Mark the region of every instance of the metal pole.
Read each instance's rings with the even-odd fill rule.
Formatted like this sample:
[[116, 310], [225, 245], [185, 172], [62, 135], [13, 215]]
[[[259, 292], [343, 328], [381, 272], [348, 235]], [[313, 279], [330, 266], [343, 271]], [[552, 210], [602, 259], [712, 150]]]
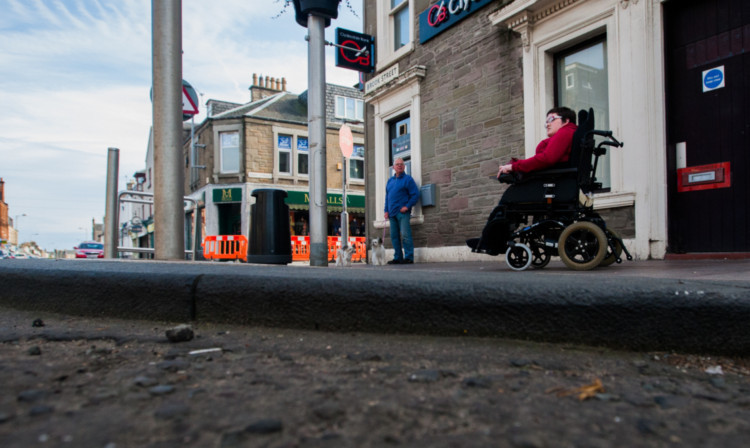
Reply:
[[182, 124], [181, 5], [181, 0], [152, 0], [153, 127], [154, 143], [154, 212], [155, 258], [163, 260], [184, 260], [184, 224], [185, 220], [183, 203], [184, 175], [181, 164], [182, 154], [181, 136]]
[[118, 197], [119, 155], [119, 148], [108, 148], [107, 173], [104, 230], [105, 228], [104, 243], [104, 258], [116, 258], [117, 254], [119, 217]]
[[195, 115], [191, 115], [191, 133], [190, 142], [191, 140], [190, 149], [190, 177], [189, 175], [190, 184], [191, 190], [196, 181], [196, 170], [195, 165], [196, 155], [195, 136], [194, 127], [195, 119]]
[[346, 188], [347, 170], [347, 157], [342, 157], [343, 162], [342, 175], [342, 202], [341, 225], [341, 236], [342, 234], [341, 247], [343, 248], [348, 246], [348, 238], [349, 234], [348, 229], [349, 221], [348, 223], [347, 200]]
[[324, 42], [325, 18], [309, 14], [307, 26], [309, 31], [308, 54], [308, 129], [311, 158], [310, 193], [310, 266], [328, 266], [327, 222], [326, 135], [325, 90], [325, 61]]

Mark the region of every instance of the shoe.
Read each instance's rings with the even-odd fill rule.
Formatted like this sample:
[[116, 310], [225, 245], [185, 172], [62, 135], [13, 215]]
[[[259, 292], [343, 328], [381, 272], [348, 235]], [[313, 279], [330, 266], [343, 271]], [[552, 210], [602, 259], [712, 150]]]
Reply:
[[406, 259], [402, 261], [401, 264], [413, 264], [414, 262], [414, 261], [410, 259]]
[[395, 259], [387, 262], [387, 264], [391, 265], [402, 264], [402, 261], [400, 260]]

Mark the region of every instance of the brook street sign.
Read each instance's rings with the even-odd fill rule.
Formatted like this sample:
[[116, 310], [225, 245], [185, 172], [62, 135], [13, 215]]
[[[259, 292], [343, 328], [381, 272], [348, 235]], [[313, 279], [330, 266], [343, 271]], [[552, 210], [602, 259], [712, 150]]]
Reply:
[[436, 0], [434, 3], [419, 15], [420, 43], [424, 43], [485, 6], [494, 0]]

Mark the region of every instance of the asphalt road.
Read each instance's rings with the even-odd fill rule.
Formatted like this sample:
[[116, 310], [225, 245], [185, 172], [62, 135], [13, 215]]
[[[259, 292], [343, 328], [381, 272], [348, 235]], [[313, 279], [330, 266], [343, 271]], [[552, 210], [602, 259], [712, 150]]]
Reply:
[[390, 335], [356, 332], [328, 332], [203, 322], [194, 323], [195, 338], [186, 342], [169, 342], [165, 332], [180, 322], [169, 322], [83, 317], [1, 308], [0, 317], [0, 447], [50, 447], [414, 447], [746, 447], [750, 434], [750, 365], [747, 360], [657, 352], [633, 352], [566, 344], [524, 342], [499, 338]]

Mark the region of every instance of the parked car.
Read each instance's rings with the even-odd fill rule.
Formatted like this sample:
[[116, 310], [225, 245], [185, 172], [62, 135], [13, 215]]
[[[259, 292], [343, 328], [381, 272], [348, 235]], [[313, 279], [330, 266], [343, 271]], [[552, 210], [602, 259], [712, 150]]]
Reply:
[[103, 251], [103, 244], [98, 242], [92, 241], [81, 242], [78, 247], [74, 247], [75, 254], [75, 258], [104, 258]]
[[13, 254], [9, 251], [4, 249], [0, 249], [0, 259], [7, 259], [14, 258]]

